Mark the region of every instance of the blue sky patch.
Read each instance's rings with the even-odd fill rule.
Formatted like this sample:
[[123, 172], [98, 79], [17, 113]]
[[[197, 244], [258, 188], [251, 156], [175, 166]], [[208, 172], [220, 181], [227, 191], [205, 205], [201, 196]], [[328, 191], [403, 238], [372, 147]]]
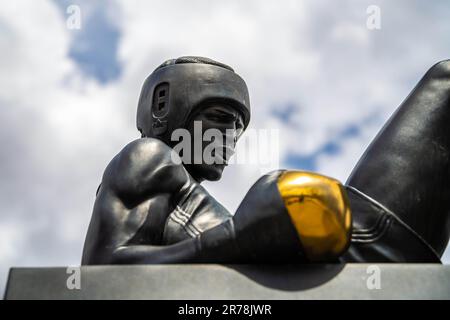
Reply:
[[120, 77], [122, 71], [122, 67], [118, 59], [118, 46], [121, 35], [121, 33], [116, 23], [112, 19], [104, 5], [100, 5], [102, 1], [62, 1], [55, 1], [66, 19], [70, 15], [66, 12], [68, 5], [75, 4], [80, 7], [81, 15], [81, 29], [71, 31], [73, 33], [69, 50], [68, 55], [78, 66], [83, 74], [87, 77], [94, 78], [101, 84], [105, 84]]
[[338, 156], [341, 152], [341, 145], [346, 140], [357, 136], [361, 134], [361, 127], [370, 123], [381, 121], [377, 111], [373, 114], [371, 114], [365, 118], [360, 122], [356, 124], [350, 124], [345, 127], [333, 137], [332, 137], [318, 149], [313, 153], [305, 155], [289, 154], [283, 161], [284, 166], [288, 168], [295, 168], [308, 171], [317, 171], [318, 169], [317, 161], [319, 157], [325, 155]]

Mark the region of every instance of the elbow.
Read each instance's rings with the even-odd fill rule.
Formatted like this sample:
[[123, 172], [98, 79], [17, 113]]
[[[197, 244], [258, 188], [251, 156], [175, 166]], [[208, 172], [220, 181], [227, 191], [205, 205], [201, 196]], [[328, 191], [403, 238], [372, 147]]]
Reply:
[[443, 60], [438, 62], [431, 67], [428, 71], [427, 74], [430, 78], [437, 79], [443, 79], [450, 80], [450, 59], [446, 59], [448, 60]]

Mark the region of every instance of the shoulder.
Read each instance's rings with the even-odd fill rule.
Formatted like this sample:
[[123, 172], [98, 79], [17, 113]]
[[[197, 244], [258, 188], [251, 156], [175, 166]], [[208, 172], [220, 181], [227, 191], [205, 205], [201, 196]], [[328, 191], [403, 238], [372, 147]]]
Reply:
[[[106, 169], [103, 178], [103, 183], [107, 184], [116, 191], [130, 193], [155, 191], [156, 186], [162, 192], [171, 190], [164, 190], [168, 187], [177, 188], [180, 183], [184, 183], [187, 178], [185, 170], [180, 158], [173, 149], [160, 140], [152, 138], [142, 138], [131, 142], [122, 149], [112, 160]], [[151, 184], [154, 188], [149, 188]]]
[[125, 172], [132, 175], [138, 174], [139, 175], [164, 168], [165, 167], [182, 167], [181, 159], [175, 151], [163, 142], [157, 139], [151, 138], [142, 138], [131, 142], [123, 148], [111, 162], [111, 163], [116, 171], [115, 173], [123, 173]]
[[113, 160], [117, 162], [118, 165], [123, 165], [127, 166], [131, 165], [147, 167], [156, 167], [162, 162], [166, 163], [181, 164], [181, 160], [174, 150], [160, 140], [152, 138], [142, 138], [131, 142], [123, 148]]

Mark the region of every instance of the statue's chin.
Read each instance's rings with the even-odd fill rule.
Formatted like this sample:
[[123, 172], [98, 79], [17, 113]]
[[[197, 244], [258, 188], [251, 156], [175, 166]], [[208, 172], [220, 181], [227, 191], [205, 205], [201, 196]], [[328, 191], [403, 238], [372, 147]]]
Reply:
[[212, 181], [217, 181], [221, 179], [222, 174], [221, 173], [217, 175], [211, 175], [207, 177], [205, 177], [205, 180]]
[[188, 168], [189, 173], [197, 180], [201, 182], [201, 181], [205, 180], [212, 181], [217, 181], [221, 179], [223, 170], [225, 166], [223, 165], [209, 165], [204, 164], [200, 165], [195, 165], [194, 167]]
[[217, 181], [221, 179], [224, 167], [225, 166], [211, 165], [213, 166], [208, 166], [208, 167], [204, 172], [204, 179], [210, 181]]

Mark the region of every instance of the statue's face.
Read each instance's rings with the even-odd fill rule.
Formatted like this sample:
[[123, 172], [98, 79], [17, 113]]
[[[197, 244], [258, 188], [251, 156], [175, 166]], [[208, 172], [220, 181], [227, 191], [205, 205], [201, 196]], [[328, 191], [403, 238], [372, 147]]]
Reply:
[[[185, 166], [192, 176], [198, 181], [207, 180], [214, 181], [219, 180], [226, 165], [234, 151], [236, 140], [242, 132], [244, 126], [241, 114], [233, 108], [224, 104], [215, 103], [207, 105], [203, 108], [190, 119], [187, 128], [191, 137], [191, 160], [189, 164], [185, 164]], [[222, 155], [216, 152], [212, 147], [212, 141], [205, 139], [205, 132], [209, 129], [217, 129], [209, 132], [220, 132], [221, 138], [218, 143], [214, 140], [214, 146], [220, 146]], [[205, 158], [205, 153], [213, 155], [215, 160], [220, 160], [210, 164]], [[194, 161], [195, 153], [197, 153], [197, 161]], [[199, 130], [201, 122], [201, 131]], [[201, 155], [198, 154], [201, 149]], [[209, 144], [209, 148], [205, 150]], [[194, 129], [197, 125], [197, 130]]]

